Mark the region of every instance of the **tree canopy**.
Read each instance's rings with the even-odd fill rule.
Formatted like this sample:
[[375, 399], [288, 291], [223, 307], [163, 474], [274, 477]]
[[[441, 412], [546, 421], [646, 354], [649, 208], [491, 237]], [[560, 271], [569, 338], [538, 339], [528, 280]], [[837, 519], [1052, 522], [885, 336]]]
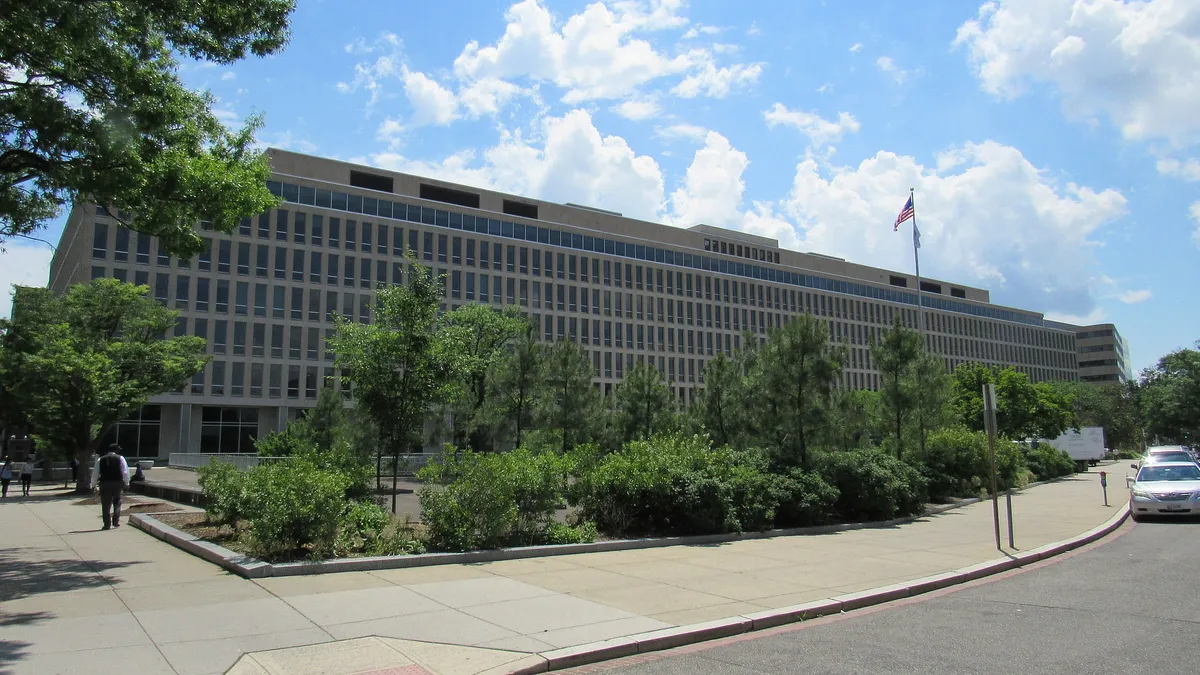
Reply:
[[98, 279], [86, 284], [73, 285], [62, 297], [54, 297], [48, 289], [20, 288], [14, 295], [13, 320], [0, 322], [4, 335], [1, 359], [5, 390], [15, 393], [10, 404], [19, 407], [18, 417], [35, 433], [42, 445], [62, 454], [75, 454], [85, 463], [107, 429], [130, 414], [154, 395], [180, 389], [206, 364], [204, 339], [190, 336], [164, 337], [173, 325], [177, 314], [145, 296], [149, 288], [107, 279]]
[[1145, 419], [1147, 436], [1155, 442], [1167, 444], [1192, 444], [1200, 442], [1200, 351], [1193, 349], [1181, 349], [1163, 356], [1156, 365], [1143, 371], [1141, 384], [1137, 393]]
[[217, 231], [230, 232], [242, 218], [268, 209], [276, 202], [264, 185], [270, 171], [264, 153], [255, 149], [254, 134], [262, 120], [252, 116], [239, 131], [228, 131], [212, 112], [212, 95], [187, 89], [178, 79], [176, 55], [219, 63], [276, 53], [286, 44], [294, 0], [193, 0], [186, 2], [167, 0], [22, 0], [5, 3], [0, 19], [0, 240], [32, 233], [57, 214], [63, 204], [82, 199], [93, 201], [130, 228], [157, 236], [165, 250], [184, 255], [200, 252], [203, 241], [192, 229], [197, 221], [210, 221]]
[[1010, 367], [1003, 368], [975, 363], [961, 364], [955, 371], [952, 392], [952, 405], [959, 422], [971, 430], [984, 431], [982, 387], [985, 383], [995, 384], [997, 401], [997, 433], [1013, 439], [1054, 439], [1070, 428], [1078, 428], [1078, 423], [1070, 398], [1050, 383], [1030, 383], [1028, 376]]

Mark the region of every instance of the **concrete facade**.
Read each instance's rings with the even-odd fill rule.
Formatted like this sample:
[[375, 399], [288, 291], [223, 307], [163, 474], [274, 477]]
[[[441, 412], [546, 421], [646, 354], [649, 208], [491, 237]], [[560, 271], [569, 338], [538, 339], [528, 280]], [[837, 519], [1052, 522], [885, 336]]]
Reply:
[[446, 311], [469, 302], [518, 306], [536, 327], [540, 340], [576, 340], [590, 352], [599, 388], [607, 394], [633, 364], [647, 360], [660, 369], [680, 402], [694, 401], [707, 359], [738, 349], [747, 331], [762, 341], [767, 331], [804, 312], [827, 323], [832, 339], [848, 347], [843, 387], [878, 389], [879, 377], [869, 346], [896, 317], [914, 330], [923, 315], [927, 347], [951, 368], [968, 361], [1014, 366], [1035, 381], [1078, 379], [1078, 327], [1046, 321], [1041, 313], [990, 304], [988, 290], [923, 277], [920, 312], [914, 275], [860, 265], [824, 255], [780, 249], [776, 240], [700, 224], [685, 230], [584, 206], [558, 204], [273, 149], [270, 189], [285, 200], [278, 209], [245, 220], [228, 235], [199, 226], [209, 250], [189, 261], [161, 254], [153, 238], [128, 231], [91, 203], [74, 206], [51, 267], [51, 289], [60, 293], [69, 285], [105, 275], [149, 286], [152, 297], [181, 312], [176, 333], [205, 336], [215, 360], [184, 391], [156, 397], [160, 458], [172, 452], [238, 449], [247, 436], [278, 428], [301, 409], [314, 405], [319, 386], [338, 381], [325, 342], [335, 314], [370, 322], [375, 287], [404, 282], [406, 251], [444, 278]]
[[1111, 323], [1079, 327], [1076, 336], [1079, 352], [1079, 377], [1081, 381], [1099, 383], [1126, 382], [1133, 379], [1128, 343]]

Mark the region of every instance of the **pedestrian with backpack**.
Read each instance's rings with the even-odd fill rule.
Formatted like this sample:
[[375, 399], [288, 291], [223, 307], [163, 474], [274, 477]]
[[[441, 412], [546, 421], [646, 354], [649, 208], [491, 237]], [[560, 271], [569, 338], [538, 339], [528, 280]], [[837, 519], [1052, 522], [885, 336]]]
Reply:
[[92, 472], [92, 484], [98, 486], [102, 504], [103, 530], [119, 527], [122, 492], [128, 487], [130, 479], [129, 469], [124, 457], [117, 453], [122, 449], [115, 443], [110, 445], [106, 453], [97, 459]]

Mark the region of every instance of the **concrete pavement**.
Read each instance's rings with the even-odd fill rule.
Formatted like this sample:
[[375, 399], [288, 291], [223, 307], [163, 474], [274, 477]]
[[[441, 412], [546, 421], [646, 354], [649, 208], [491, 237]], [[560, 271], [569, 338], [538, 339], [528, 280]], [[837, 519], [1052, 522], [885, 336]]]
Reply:
[[[320, 662], [323, 673], [459, 673], [510, 672], [543, 651], [802, 603], [953, 570], [996, 558], [989, 502], [980, 503], [896, 527], [701, 546], [683, 546], [486, 563], [250, 581], [238, 578], [130, 527], [100, 533], [98, 507], [74, 506], [70, 500], [40, 499], [0, 503], [0, 515], [10, 544], [0, 555], [0, 672], [37, 674], [75, 671], [204, 674], [231, 671], [240, 674], [316, 672], [305, 669]], [[1017, 546], [1024, 550], [1075, 536], [1108, 520], [1125, 501], [1110, 479], [1110, 507], [1103, 507], [1096, 472], [1021, 492], [1013, 498]], [[325, 644], [296, 651], [286, 648]], [[346, 654], [364, 655], [361, 663]]]

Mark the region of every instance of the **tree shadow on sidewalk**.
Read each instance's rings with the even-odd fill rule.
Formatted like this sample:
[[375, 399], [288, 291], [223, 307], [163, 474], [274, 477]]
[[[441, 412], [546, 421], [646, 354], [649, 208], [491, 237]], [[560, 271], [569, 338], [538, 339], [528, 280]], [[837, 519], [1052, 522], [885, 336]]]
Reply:
[[[66, 558], [39, 560], [27, 560], [20, 557], [21, 549], [0, 551], [0, 584], [4, 600], [16, 600], [41, 594], [77, 590], [83, 590], [106, 587], [110, 584], [101, 574], [106, 571], [125, 568], [140, 563], [134, 562], [87, 561], [76, 558]], [[0, 618], [0, 627], [4, 624]]]
[[14, 675], [15, 671], [9, 669], [7, 666], [14, 664], [24, 659], [27, 655], [30, 644], [26, 642], [13, 640], [0, 639], [0, 675]]

